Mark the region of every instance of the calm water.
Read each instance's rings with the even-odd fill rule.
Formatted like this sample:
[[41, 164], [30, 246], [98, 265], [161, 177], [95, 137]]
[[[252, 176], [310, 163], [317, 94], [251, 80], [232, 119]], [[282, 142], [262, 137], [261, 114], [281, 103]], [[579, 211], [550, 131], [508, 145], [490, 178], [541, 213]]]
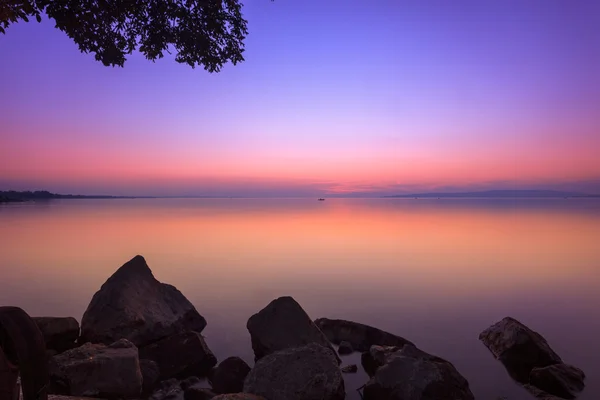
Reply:
[[[509, 379], [505, 371], [478, 340], [478, 333], [506, 315], [513, 316], [543, 334], [564, 360], [583, 369], [588, 374], [587, 387], [579, 399], [600, 398], [600, 352], [597, 345], [600, 334], [600, 200], [498, 200], [330, 199], [322, 203], [312, 199], [126, 199], [122, 200], [67, 200], [38, 203], [0, 205], [0, 305], [19, 305], [32, 315], [73, 316], [80, 319], [93, 294], [118, 267], [138, 253], [144, 255], [158, 280], [176, 285], [208, 320], [207, 341], [219, 359], [238, 354], [251, 363], [253, 356], [245, 321], [278, 295], [293, 295], [313, 318], [324, 317], [348, 319], [370, 324], [408, 338], [427, 351], [449, 359], [469, 381], [476, 398], [493, 400], [502, 395], [514, 400], [531, 398]], [[348, 398], [359, 398], [355, 390], [367, 380], [361, 373], [346, 376]], [[358, 362], [356, 354], [343, 360]]]

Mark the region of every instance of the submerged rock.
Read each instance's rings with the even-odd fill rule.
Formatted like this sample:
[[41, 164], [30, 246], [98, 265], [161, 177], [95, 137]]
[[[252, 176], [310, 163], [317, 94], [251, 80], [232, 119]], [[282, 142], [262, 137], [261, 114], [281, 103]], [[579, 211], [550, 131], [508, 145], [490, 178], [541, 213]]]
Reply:
[[401, 347], [407, 344], [413, 344], [413, 343], [401, 337], [367, 325], [350, 321], [337, 319], [320, 318], [314, 322], [331, 342], [338, 344], [344, 341], [350, 343], [354, 350], [364, 352], [369, 351], [372, 345], [387, 346], [397, 346]]
[[159, 387], [156, 389], [148, 399], [149, 400], [184, 400], [184, 391], [181, 387], [179, 381], [175, 379], [170, 379], [160, 383]]
[[208, 347], [200, 333], [191, 331], [173, 335], [150, 345], [140, 349], [140, 357], [144, 359], [152, 360], [156, 362], [159, 368], [161, 379], [178, 378], [183, 378], [191, 376], [206, 376], [212, 367], [216, 365], [217, 361], [215, 356]]
[[349, 342], [345, 341], [343, 341], [339, 343], [338, 352], [341, 355], [346, 355], [351, 354], [354, 350], [352, 346]]
[[530, 384], [550, 394], [567, 399], [574, 399], [585, 387], [584, 381], [585, 375], [583, 371], [573, 366], [565, 364], [556, 364], [541, 368], [535, 368], [531, 371], [530, 378]]
[[348, 365], [341, 368], [341, 372], [344, 373], [356, 373], [358, 370], [358, 368], [356, 364], [350, 364], [352, 365]]
[[176, 287], [157, 281], [142, 256], [136, 256], [116, 271], [93, 297], [82, 318], [81, 329], [82, 341], [107, 344], [125, 338], [140, 347], [174, 334], [189, 331], [201, 332], [206, 325], [206, 321]]
[[234, 393], [238, 393], [243, 391], [244, 381], [251, 369], [245, 361], [238, 357], [229, 357], [220, 363], [213, 373], [209, 380], [215, 393], [221, 394]]
[[450, 362], [422, 351], [412, 345], [406, 345], [402, 347], [384, 347], [374, 346], [366, 355], [372, 358], [370, 362], [374, 369], [369, 370], [373, 375], [364, 387], [364, 400], [371, 400], [473, 400], [474, 398], [467, 381]]
[[332, 349], [316, 343], [311, 343], [302, 347], [290, 348], [273, 353], [261, 358], [247, 376], [244, 385], [244, 392], [251, 393], [265, 398], [269, 400], [343, 400], [345, 396], [344, 382], [340, 371], [335, 353]]
[[79, 324], [75, 318], [69, 317], [32, 317], [34, 321], [43, 335], [46, 345], [46, 349], [59, 353], [71, 349], [76, 346], [76, 342], [79, 336], [80, 330]]
[[538, 333], [530, 329], [518, 321], [508, 316], [479, 334], [479, 338], [497, 359], [501, 361], [513, 379], [522, 383], [528, 383], [530, 372], [535, 368], [542, 368], [550, 365], [562, 363], [561, 359], [550, 347], [544, 338]]
[[77, 396], [103, 397], [110, 398], [134, 398], [140, 395], [142, 387], [142, 377], [138, 357], [138, 349], [126, 339], [122, 339], [108, 346], [101, 344], [94, 344], [88, 343], [55, 356], [49, 360], [49, 371], [51, 380], [58, 382], [59, 386], [65, 388], [70, 395]]
[[564, 364], [559, 356], [551, 348], [545, 339], [538, 333], [532, 330], [513, 318], [507, 317], [480, 333], [479, 339], [485, 344], [495, 357], [502, 362], [511, 377], [523, 385], [538, 399], [550, 399], [556, 397], [571, 399], [584, 389], [584, 382], [585, 376], [584, 372], [573, 366]]
[[251, 336], [252, 345], [256, 360], [275, 352], [285, 349], [302, 346], [312, 343], [317, 343], [330, 349], [335, 352], [327, 338], [313, 322], [299, 304], [291, 297], [280, 297], [270, 303], [263, 309], [248, 320], [247, 328]]

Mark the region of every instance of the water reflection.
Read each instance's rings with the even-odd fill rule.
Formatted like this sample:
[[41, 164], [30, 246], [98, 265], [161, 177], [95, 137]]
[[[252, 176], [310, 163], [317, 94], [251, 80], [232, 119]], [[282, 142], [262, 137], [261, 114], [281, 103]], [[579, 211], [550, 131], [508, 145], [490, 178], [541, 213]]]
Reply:
[[[1, 264], [0, 305], [19, 305], [33, 315], [70, 315], [80, 318], [92, 295], [115, 269], [136, 254], [143, 254], [159, 280], [174, 284], [191, 300], [208, 320], [207, 337], [219, 357], [236, 354], [252, 360], [245, 324], [248, 317], [278, 295], [293, 295], [314, 318], [324, 316], [358, 320], [405, 336], [426, 350], [450, 359], [469, 380], [477, 397], [509, 396], [527, 398], [477, 340], [478, 332], [509, 314], [544, 334], [559, 355], [588, 372], [588, 387], [580, 399], [593, 399], [600, 393], [600, 375], [596, 371], [600, 355], [590, 352], [600, 331], [594, 308], [600, 303], [600, 201], [579, 199], [515, 200], [434, 199], [430, 200], [396, 199], [329, 199], [322, 203], [313, 199], [127, 199], [119, 200], [68, 200], [0, 206]], [[361, 386], [361, 375], [347, 377], [349, 386]]]

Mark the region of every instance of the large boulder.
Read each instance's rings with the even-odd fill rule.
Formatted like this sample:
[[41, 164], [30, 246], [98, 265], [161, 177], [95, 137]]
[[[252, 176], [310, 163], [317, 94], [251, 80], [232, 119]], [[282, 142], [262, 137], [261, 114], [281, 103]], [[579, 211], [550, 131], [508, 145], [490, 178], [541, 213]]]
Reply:
[[140, 358], [156, 361], [159, 369], [161, 379], [178, 378], [183, 378], [191, 376], [206, 376], [212, 367], [216, 365], [217, 361], [215, 356], [208, 347], [201, 334], [197, 332], [190, 331], [173, 335], [140, 349]]
[[556, 364], [541, 368], [535, 368], [531, 371], [530, 378], [530, 384], [550, 394], [567, 399], [574, 399], [585, 387], [584, 381], [585, 375], [583, 371], [573, 366], [565, 364]]
[[532, 330], [518, 321], [510, 317], [506, 317], [481, 333], [478, 337], [484, 344], [489, 349], [496, 359], [500, 360], [505, 367], [512, 378], [521, 383], [528, 383], [530, 372], [535, 368], [542, 368], [550, 365], [562, 363], [561, 359], [550, 347], [545, 339], [538, 333]]
[[82, 396], [116, 398], [134, 398], [140, 395], [142, 387], [142, 378], [136, 346], [127, 340], [123, 339], [109, 345], [88, 343], [55, 356], [49, 360], [49, 367], [50, 379], [61, 387], [65, 389], [66, 393], [75, 396]]
[[34, 321], [43, 335], [47, 350], [52, 350], [58, 353], [60, 353], [73, 348], [76, 344], [75, 343], [79, 336], [80, 330], [79, 324], [75, 318], [71, 317], [32, 317]]
[[401, 347], [383, 347], [375, 346], [366, 354], [372, 356], [371, 364], [376, 367], [371, 370], [372, 376], [365, 386], [363, 394], [365, 400], [473, 400], [474, 398], [467, 381], [456, 369], [451, 363], [443, 359], [429, 354], [409, 344]]
[[214, 392], [218, 394], [237, 393], [242, 392], [243, 390], [244, 381], [251, 369], [245, 361], [238, 357], [229, 357], [220, 363], [209, 378], [211, 384]]
[[332, 349], [316, 343], [311, 343], [302, 347], [290, 348], [273, 353], [261, 358], [247, 376], [244, 385], [244, 392], [258, 395], [270, 400], [343, 400], [345, 396], [344, 382], [335, 353]]
[[303, 346], [312, 343], [317, 343], [323, 346], [333, 349], [327, 338], [313, 322], [299, 304], [291, 297], [281, 297], [274, 300], [258, 313], [253, 315], [247, 322], [247, 328], [250, 333], [252, 345], [256, 360], [275, 352], [285, 349]]
[[82, 318], [81, 329], [82, 341], [107, 344], [119, 339], [124, 338], [141, 347], [174, 334], [186, 331], [202, 331], [206, 325], [206, 321], [176, 287], [157, 281], [143, 257], [138, 255], [118, 269], [102, 286], [92, 299]]
[[357, 351], [364, 352], [369, 351], [372, 345], [389, 346], [397, 346], [401, 347], [407, 344], [413, 344], [413, 343], [401, 337], [367, 325], [350, 321], [337, 319], [319, 318], [315, 322], [318, 328], [324, 333], [328, 340], [336, 344], [343, 342], [347, 342], [351, 344], [352, 348]]

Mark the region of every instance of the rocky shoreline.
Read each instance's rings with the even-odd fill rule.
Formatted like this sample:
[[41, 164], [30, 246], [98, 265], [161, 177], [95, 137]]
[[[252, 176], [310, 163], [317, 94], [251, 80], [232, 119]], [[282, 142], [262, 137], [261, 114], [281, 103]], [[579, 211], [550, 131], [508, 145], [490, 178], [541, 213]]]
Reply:
[[[360, 394], [366, 400], [474, 400], [469, 384], [452, 363], [418, 348], [410, 340], [357, 322], [320, 318], [313, 321], [292, 297], [279, 297], [249, 318], [247, 325], [256, 361], [252, 367], [238, 357], [229, 357], [219, 363], [202, 334], [207, 322], [176, 287], [156, 281], [143, 256], [136, 256], [116, 271], [93, 297], [79, 325], [75, 318], [33, 317], [45, 341], [49, 379], [47, 390], [50, 395], [118, 399], [180, 400], [342, 400], [347, 396], [342, 373], [353, 373], [359, 369], [356, 365], [341, 366], [340, 355], [361, 352], [361, 365], [369, 377]], [[482, 332], [479, 339], [505, 367], [510, 376], [529, 390], [533, 398], [550, 400], [573, 399], [584, 387], [585, 374], [576, 367], [564, 364], [542, 336], [514, 319], [507, 317]], [[209, 387], [199, 378], [208, 378]]]

